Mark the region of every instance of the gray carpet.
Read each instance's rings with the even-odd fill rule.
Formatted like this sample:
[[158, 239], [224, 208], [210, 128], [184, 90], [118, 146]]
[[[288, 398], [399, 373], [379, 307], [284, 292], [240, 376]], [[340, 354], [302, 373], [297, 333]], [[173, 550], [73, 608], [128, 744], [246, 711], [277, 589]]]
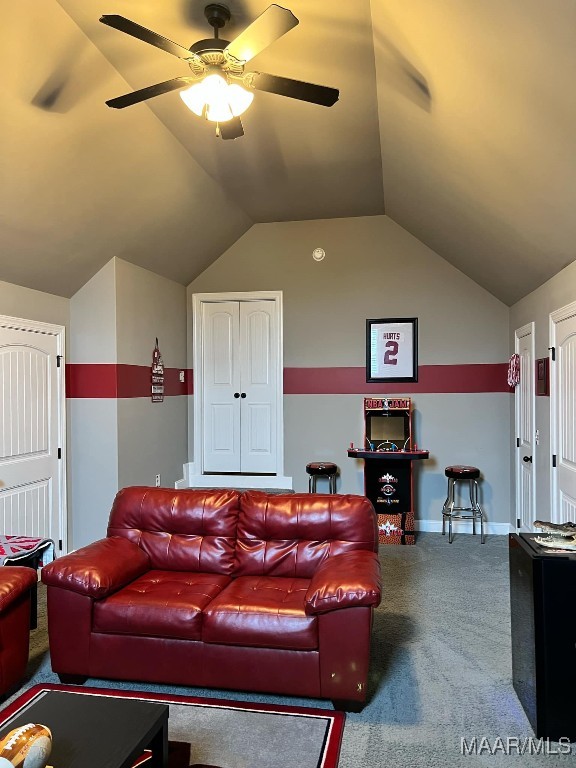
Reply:
[[[471, 535], [457, 535], [452, 545], [438, 533], [419, 534], [417, 545], [381, 547], [384, 591], [383, 601], [375, 616], [370, 701], [361, 714], [347, 714], [340, 764], [341, 768], [378, 768], [382, 766], [411, 766], [421, 768], [473, 766], [501, 766], [529, 768], [540, 765], [574, 765], [574, 757], [567, 755], [487, 753], [477, 755], [461, 754], [461, 738], [469, 745], [474, 737], [496, 747], [498, 739], [535, 737], [512, 687], [507, 536], [489, 536], [483, 546]], [[324, 701], [220, 691], [89, 680], [90, 685], [228, 698], [238, 700], [331, 707]], [[32, 633], [31, 656], [25, 688], [39, 682], [58, 682], [49, 665], [43, 612], [38, 629]]]

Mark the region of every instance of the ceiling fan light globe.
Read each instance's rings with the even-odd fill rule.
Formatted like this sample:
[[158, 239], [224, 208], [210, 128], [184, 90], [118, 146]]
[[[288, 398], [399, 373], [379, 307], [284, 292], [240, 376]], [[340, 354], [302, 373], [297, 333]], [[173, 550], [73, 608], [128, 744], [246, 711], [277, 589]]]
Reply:
[[206, 97], [204, 89], [204, 82], [198, 83], [185, 90], [180, 92], [180, 97], [189, 109], [197, 115], [201, 117], [203, 114], [206, 101]]
[[207, 105], [206, 118], [209, 121], [221, 123], [229, 121], [233, 118], [233, 114], [227, 101], [220, 100], [218, 101]]
[[221, 99], [225, 99], [228, 86], [227, 82], [224, 77], [219, 74], [210, 74], [203, 79], [202, 85], [204, 89], [205, 99], [209, 104]]
[[232, 84], [228, 86], [227, 94], [230, 107], [233, 116], [237, 117], [244, 113], [252, 103], [254, 96], [254, 94], [248, 91], [237, 84]]

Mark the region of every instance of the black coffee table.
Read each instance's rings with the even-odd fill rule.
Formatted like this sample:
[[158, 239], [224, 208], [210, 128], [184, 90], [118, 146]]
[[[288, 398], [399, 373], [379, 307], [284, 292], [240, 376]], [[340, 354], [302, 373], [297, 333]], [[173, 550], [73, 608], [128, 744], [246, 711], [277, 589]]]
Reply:
[[25, 694], [0, 713], [0, 739], [13, 729], [30, 722], [44, 724], [50, 728], [53, 738], [52, 752], [48, 763], [56, 768], [131, 768], [146, 749], [151, 750], [151, 758], [145, 762], [146, 768], [168, 768], [168, 724], [169, 706], [162, 704], [111, 695], [61, 691], [44, 690], [31, 698]]

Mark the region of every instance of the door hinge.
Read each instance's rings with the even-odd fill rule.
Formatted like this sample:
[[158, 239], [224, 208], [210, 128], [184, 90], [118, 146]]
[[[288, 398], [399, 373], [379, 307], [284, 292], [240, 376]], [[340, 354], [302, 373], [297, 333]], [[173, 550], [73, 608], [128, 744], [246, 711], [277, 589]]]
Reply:
[[520, 439], [518, 436], [516, 439], [516, 445], [518, 449], [520, 446]]
[[517, 518], [516, 523], [516, 527], [519, 528], [521, 527], [521, 522], [520, 518]]
[[555, 347], [549, 347], [548, 350], [549, 350], [551, 354], [550, 356], [552, 361], [555, 361], [556, 357], [555, 356], [556, 352]]
[[556, 467], [557, 465], [557, 456], [558, 455], [554, 454], [552, 456], [552, 467]]
[[62, 551], [63, 547], [63, 544], [62, 539], [59, 539], [58, 543], [58, 547], [59, 551]]
[[62, 355], [57, 355], [57, 368], [60, 368], [61, 366]]
[[58, 448], [57, 457], [59, 459], [63, 458], [62, 457], [62, 449], [60, 448]]

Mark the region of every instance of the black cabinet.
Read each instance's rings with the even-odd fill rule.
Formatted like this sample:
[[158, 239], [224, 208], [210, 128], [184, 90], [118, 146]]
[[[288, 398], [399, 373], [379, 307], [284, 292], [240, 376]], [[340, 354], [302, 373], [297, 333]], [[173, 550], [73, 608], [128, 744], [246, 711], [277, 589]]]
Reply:
[[576, 742], [576, 552], [556, 553], [535, 543], [535, 534], [510, 534], [509, 542], [510, 587], [513, 685], [537, 737], [557, 740], [562, 736]]

